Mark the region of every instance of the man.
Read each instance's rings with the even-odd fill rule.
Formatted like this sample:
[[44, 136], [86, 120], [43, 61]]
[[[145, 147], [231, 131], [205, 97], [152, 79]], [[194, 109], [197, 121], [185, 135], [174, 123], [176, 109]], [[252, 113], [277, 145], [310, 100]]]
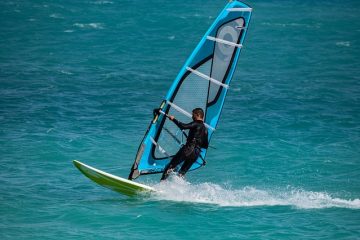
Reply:
[[181, 122], [174, 118], [174, 116], [169, 116], [169, 119], [175, 123], [181, 130], [185, 129], [189, 129], [189, 135], [188, 133], [186, 144], [180, 148], [180, 149], [165, 168], [161, 180], [165, 180], [169, 175], [180, 163], [184, 162], [178, 174], [181, 177], [185, 175], [192, 165], [200, 155], [201, 148], [208, 148], [208, 133], [206, 128], [204, 124], [204, 111], [200, 108], [195, 108], [192, 112], [192, 117], [193, 121], [187, 124]]

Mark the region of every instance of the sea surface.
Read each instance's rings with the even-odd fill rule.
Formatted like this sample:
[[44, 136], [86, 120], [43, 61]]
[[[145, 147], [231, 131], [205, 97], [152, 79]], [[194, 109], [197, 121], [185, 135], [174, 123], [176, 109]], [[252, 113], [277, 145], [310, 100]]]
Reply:
[[127, 177], [139, 144], [152, 117], [152, 109], [159, 105], [184, 62], [227, 1], [154, 0], [68, 1], [0, 1], [0, 239], [275, 239], [360, 239], [360, 2], [356, 0], [332, 1], [318, 0], [246, 1], [254, 9], [251, 23], [217, 130], [213, 136], [205, 167], [189, 173], [184, 181], [173, 176], [166, 184], [158, 184], [160, 175], [140, 177], [139, 181], [163, 190], [158, 194], [129, 198], [98, 186], [83, 176], [71, 163], [75, 159], [122, 177]]

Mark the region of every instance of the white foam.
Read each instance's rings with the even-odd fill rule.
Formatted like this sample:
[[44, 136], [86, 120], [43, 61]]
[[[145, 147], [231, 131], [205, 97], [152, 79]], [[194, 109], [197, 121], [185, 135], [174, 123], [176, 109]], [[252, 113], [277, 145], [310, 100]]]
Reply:
[[262, 190], [252, 187], [245, 187], [238, 189], [234, 189], [230, 187], [226, 187], [211, 183], [191, 184], [180, 178], [173, 176], [169, 178], [169, 180], [155, 185], [154, 188], [159, 191], [151, 196], [157, 200], [166, 200], [182, 202], [202, 203], [223, 206], [241, 207], [258, 206], [292, 206], [298, 208], [310, 209], [319, 208], [329, 208], [334, 207], [343, 208], [360, 209], [360, 199], [349, 200], [337, 198], [334, 198], [329, 194], [325, 192], [319, 192], [307, 191], [300, 189], [288, 188], [283, 191], [279, 190]]

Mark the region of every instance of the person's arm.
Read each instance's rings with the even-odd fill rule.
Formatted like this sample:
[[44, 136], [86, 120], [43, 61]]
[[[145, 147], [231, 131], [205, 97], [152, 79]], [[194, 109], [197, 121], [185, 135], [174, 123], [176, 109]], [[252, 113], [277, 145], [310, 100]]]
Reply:
[[173, 121], [181, 130], [186, 129], [191, 129], [195, 127], [195, 123], [193, 122], [191, 122], [187, 124], [181, 122], [174, 118], [176, 117], [173, 116], [169, 116], [169, 119]]

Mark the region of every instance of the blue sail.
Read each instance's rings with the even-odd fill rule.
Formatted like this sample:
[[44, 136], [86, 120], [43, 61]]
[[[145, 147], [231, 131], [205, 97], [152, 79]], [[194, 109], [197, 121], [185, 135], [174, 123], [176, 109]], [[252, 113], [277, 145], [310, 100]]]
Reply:
[[[228, 3], [205, 34], [177, 76], [160, 106], [160, 113], [154, 116], [139, 147], [135, 160], [130, 172], [129, 179], [134, 179], [141, 175], [156, 173], [161, 173], [172, 158], [186, 141], [187, 132], [182, 131], [171, 121], [166, 116], [166, 114], [173, 115], [180, 121], [186, 123], [192, 121], [191, 117], [191, 113], [194, 108], [201, 107], [205, 113], [205, 125], [208, 130], [209, 143], [216, 128], [230, 83], [236, 66], [249, 23], [252, 9], [247, 5], [238, 1]], [[207, 149], [202, 149], [200, 156], [189, 170], [194, 170], [202, 166], [205, 160]]]

